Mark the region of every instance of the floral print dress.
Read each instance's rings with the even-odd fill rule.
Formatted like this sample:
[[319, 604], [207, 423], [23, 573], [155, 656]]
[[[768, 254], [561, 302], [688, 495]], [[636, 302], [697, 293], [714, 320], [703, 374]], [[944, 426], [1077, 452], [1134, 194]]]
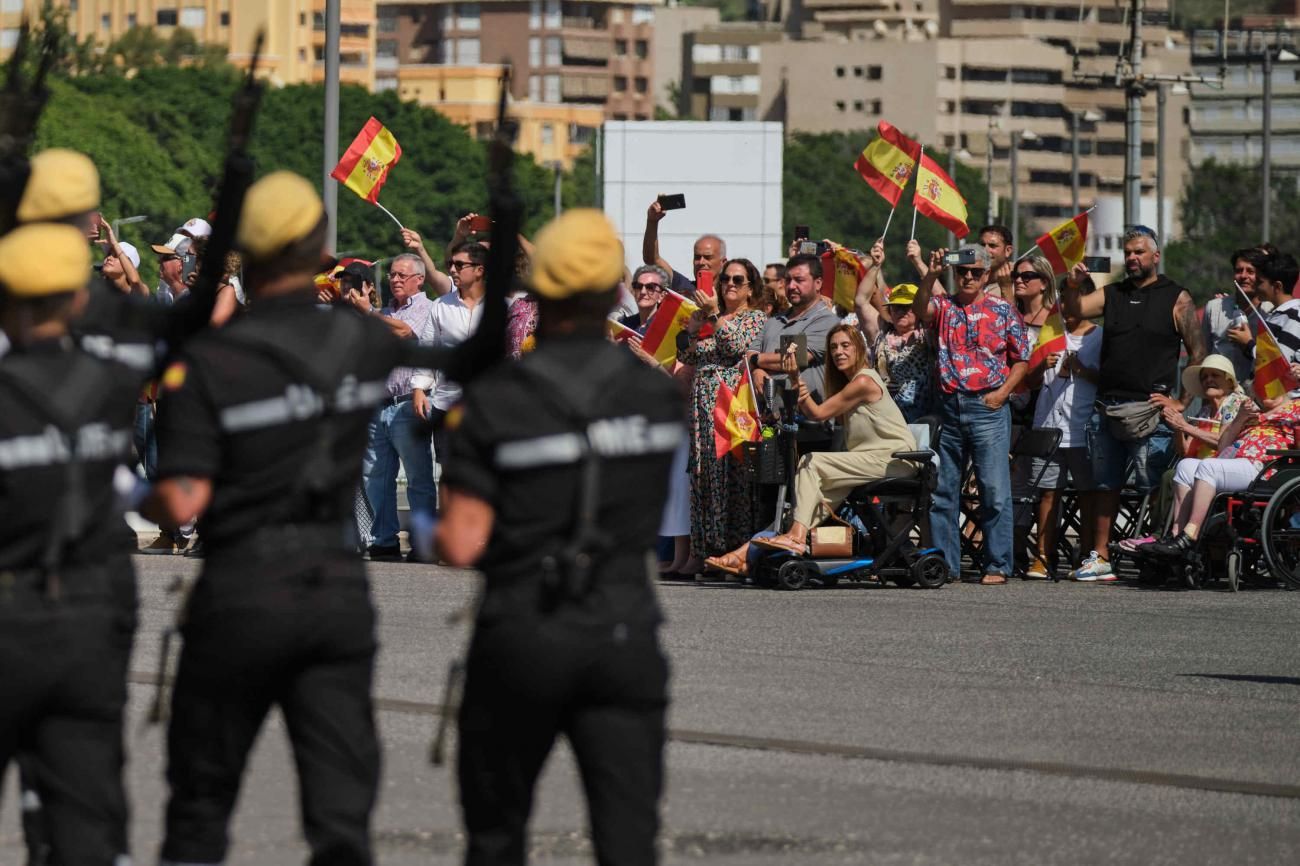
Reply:
[[871, 361], [885, 382], [890, 395], [908, 422], [914, 422], [931, 411], [934, 389], [935, 349], [933, 341], [924, 329], [918, 328], [903, 338], [887, 323], [883, 323], [871, 352]]
[[691, 477], [691, 549], [698, 556], [716, 555], [731, 550], [750, 539], [760, 522], [752, 464], [738, 462], [732, 455], [716, 458], [713, 430], [713, 413], [720, 382], [734, 390], [738, 387], [742, 373], [739, 365], [749, 347], [761, 333], [767, 316], [761, 310], [747, 310], [722, 321], [713, 333], [679, 353], [678, 360], [695, 368], [692, 384], [688, 426], [691, 436], [688, 470]]

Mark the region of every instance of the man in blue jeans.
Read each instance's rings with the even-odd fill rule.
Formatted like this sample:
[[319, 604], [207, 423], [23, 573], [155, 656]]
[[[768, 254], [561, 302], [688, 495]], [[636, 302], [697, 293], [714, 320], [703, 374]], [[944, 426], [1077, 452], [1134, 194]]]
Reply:
[[[401, 560], [396, 484], [399, 462], [405, 468], [408, 500], [411, 510], [433, 514], [437, 507], [428, 419], [433, 408], [429, 394], [434, 382], [431, 371], [397, 367], [390, 374], [387, 382], [389, 398], [377, 411], [371, 423], [369, 441], [363, 460], [363, 485], [374, 515], [367, 552], [371, 560]], [[418, 255], [402, 254], [392, 260], [388, 274], [392, 300], [380, 312], [393, 332], [401, 337], [429, 341], [434, 337], [431, 315], [432, 303], [424, 293], [425, 267]], [[361, 309], [369, 310], [369, 302], [352, 291], [348, 299]]]
[[993, 262], [987, 248], [966, 244], [957, 251], [964, 262], [954, 265], [955, 291], [952, 296], [932, 296], [933, 286], [946, 268], [944, 248], [932, 253], [929, 272], [922, 281], [913, 304], [918, 320], [934, 331], [938, 348], [939, 410], [942, 426], [938, 447], [940, 463], [938, 486], [933, 498], [932, 525], [933, 543], [943, 551], [952, 574], [960, 574], [961, 538], [959, 527], [963, 472], [968, 459], [973, 463], [979, 501], [979, 527], [984, 536], [981, 585], [1003, 585], [1013, 570], [1013, 514], [1010, 472], [1010, 409], [1006, 402], [1024, 377], [1031, 349], [1026, 328], [1013, 305], [985, 292]]

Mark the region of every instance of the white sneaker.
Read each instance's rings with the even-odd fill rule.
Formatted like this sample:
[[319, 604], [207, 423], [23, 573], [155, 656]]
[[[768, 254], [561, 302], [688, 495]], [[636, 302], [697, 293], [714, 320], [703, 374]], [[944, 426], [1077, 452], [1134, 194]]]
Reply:
[[1109, 579], [1113, 577], [1112, 569], [1108, 561], [1101, 558], [1096, 551], [1091, 551], [1089, 555], [1084, 561], [1079, 569], [1075, 570], [1071, 576], [1073, 580], [1081, 582], [1092, 582]]

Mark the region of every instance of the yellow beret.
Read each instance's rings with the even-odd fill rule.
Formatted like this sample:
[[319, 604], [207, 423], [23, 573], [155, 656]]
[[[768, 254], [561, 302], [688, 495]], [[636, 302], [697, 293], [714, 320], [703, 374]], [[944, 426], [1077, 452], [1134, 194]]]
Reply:
[[324, 208], [320, 197], [310, 182], [298, 175], [288, 171], [278, 171], [267, 175], [252, 185], [246, 194], [237, 234], [237, 245], [248, 260], [257, 261], [270, 259], [304, 238], [316, 227], [324, 214]]
[[70, 149], [54, 148], [37, 153], [30, 161], [30, 175], [17, 211], [17, 220], [22, 223], [28, 223], [57, 220], [94, 210], [100, 205], [100, 182], [98, 172], [93, 162], [84, 154]]
[[19, 227], [0, 239], [0, 283], [9, 295], [22, 298], [46, 296], [78, 290], [86, 285], [90, 275], [91, 255], [87, 238], [81, 230], [67, 224], [39, 223]]
[[612, 224], [600, 210], [581, 208], [568, 211], [546, 225], [537, 236], [531, 263], [531, 279], [534, 290], [543, 297], [560, 300], [582, 292], [601, 292], [613, 289], [624, 275], [622, 246]]

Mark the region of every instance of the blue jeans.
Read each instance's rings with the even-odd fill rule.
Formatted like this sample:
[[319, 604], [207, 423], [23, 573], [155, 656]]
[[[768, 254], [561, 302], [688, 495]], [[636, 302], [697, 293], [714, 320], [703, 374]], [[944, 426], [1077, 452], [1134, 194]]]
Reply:
[[937, 449], [940, 460], [937, 490], [933, 496], [932, 519], [933, 542], [943, 553], [952, 573], [960, 574], [961, 536], [958, 523], [961, 510], [962, 476], [968, 458], [973, 461], [979, 502], [978, 522], [983, 534], [984, 574], [1011, 575], [1013, 570], [1013, 510], [1009, 459], [1011, 422], [1009, 406], [1005, 404], [996, 410], [988, 409], [979, 394], [956, 393], [940, 395], [938, 414], [943, 424]]
[[153, 482], [157, 480], [157, 444], [152, 403], [137, 402], [134, 421], [133, 442], [146, 480]]
[[[1172, 430], [1163, 419], [1149, 436], [1135, 441], [1121, 441], [1112, 436], [1106, 418], [1095, 406], [1086, 427], [1086, 432], [1096, 489], [1117, 492], [1122, 489], [1131, 467], [1134, 487], [1144, 493], [1159, 488], [1164, 474], [1174, 463], [1174, 452]], [[1097, 402], [1112, 405], [1128, 401], [1107, 400]]]
[[406, 400], [395, 405], [388, 403], [379, 408], [369, 425], [369, 439], [363, 462], [363, 485], [375, 518], [366, 545], [390, 546], [398, 543], [399, 520], [397, 510], [396, 482], [399, 465], [405, 467], [407, 482], [407, 497], [411, 510], [425, 510], [432, 515], [436, 507], [436, 493], [433, 480], [433, 465], [429, 436], [424, 422], [416, 417], [412, 400]]

